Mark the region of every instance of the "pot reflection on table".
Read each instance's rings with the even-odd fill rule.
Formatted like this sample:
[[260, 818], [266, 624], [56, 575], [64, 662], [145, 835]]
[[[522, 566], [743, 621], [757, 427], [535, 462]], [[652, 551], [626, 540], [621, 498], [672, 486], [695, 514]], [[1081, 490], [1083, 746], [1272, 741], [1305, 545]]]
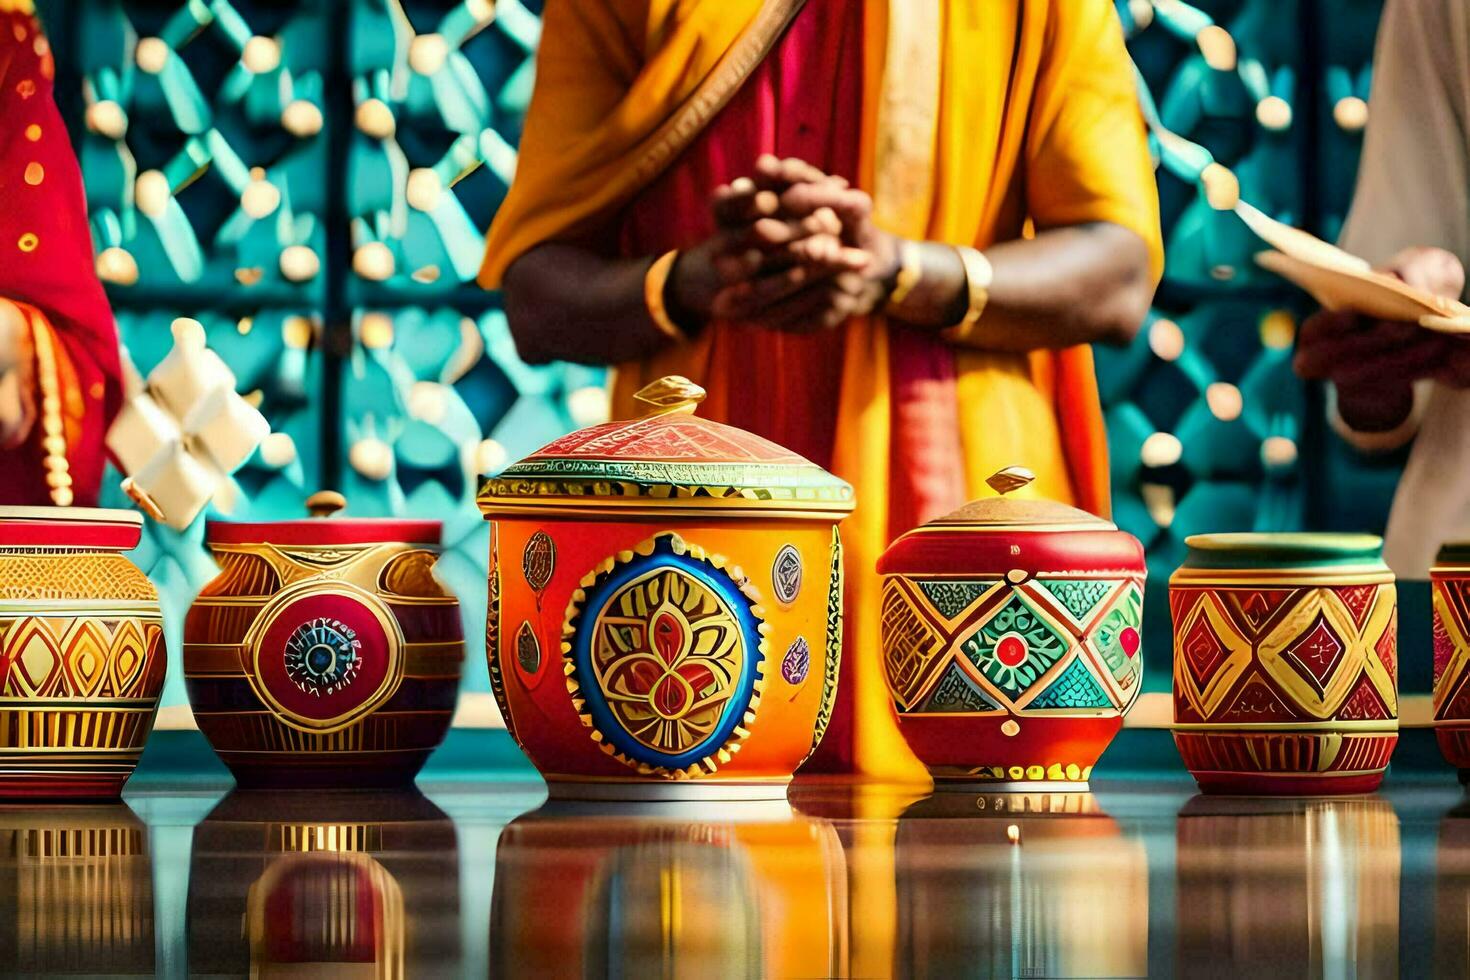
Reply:
[[847, 976], [847, 880], [841, 845], [830, 822], [799, 815], [787, 803], [652, 804], [633, 810], [601, 804], [552, 801], [506, 826], [497, 845], [490, 943], [492, 976], [832, 977]]
[[937, 793], [910, 806], [899, 820], [896, 838], [897, 928], [893, 973], [899, 976], [1115, 977], [1147, 975], [1148, 893], [1147, 859], [1141, 841], [1128, 837], [1090, 794], [1035, 793], [985, 794]]
[[153, 893], [146, 827], [126, 804], [48, 807], [0, 806], [0, 956], [0, 974], [71, 973], [121, 975], [151, 975], [155, 972]]
[[1436, 851], [1436, 876], [1434, 926], [1434, 960], [1438, 976], [1470, 976], [1470, 801], [1459, 805], [1444, 815], [1439, 824]]
[[451, 819], [417, 790], [394, 793], [358, 792], [276, 793], [237, 790], [224, 798], [194, 831], [189, 890], [189, 960], [191, 973], [264, 976], [340, 976], [395, 977], [437, 974], [458, 969], [460, 941], [457, 839]]
[[1196, 796], [1181, 810], [1177, 824], [1177, 971], [1180, 975], [1236, 977], [1259, 971], [1271, 975], [1398, 975], [1400, 849], [1398, 819], [1389, 802], [1376, 798], [1271, 799]]

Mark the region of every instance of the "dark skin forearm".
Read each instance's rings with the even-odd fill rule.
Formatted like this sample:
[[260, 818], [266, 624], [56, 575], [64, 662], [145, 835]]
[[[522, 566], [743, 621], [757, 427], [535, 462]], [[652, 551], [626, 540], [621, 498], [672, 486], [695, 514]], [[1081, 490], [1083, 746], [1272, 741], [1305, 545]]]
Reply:
[[[1063, 348], [1089, 342], [1124, 344], [1133, 338], [1146, 315], [1153, 292], [1145, 243], [1134, 233], [1117, 225], [1098, 223], [1044, 231], [1033, 238], [1000, 243], [983, 250], [995, 273], [984, 312], [967, 345], [991, 350], [1014, 351]], [[919, 244], [922, 278], [897, 309], [889, 311], [891, 317], [922, 329], [942, 329], [959, 322], [968, 307], [968, 293], [964, 268], [955, 249], [944, 244], [927, 242]]]
[[644, 279], [654, 258], [610, 259], [582, 246], [552, 242], [540, 245], [518, 258], [504, 274], [504, 301], [508, 321], [522, 359], [533, 365], [558, 360], [589, 364], [610, 364], [643, 359], [671, 342], [649, 318], [643, 295]]
[[[1045, 231], [1032, 239], [1006, 242], [985, 249], [995, 273], [984, 314], [968, 345], [1002, 352], [1062, 348], [1089, 342], [1126, 343], [1133, 337], [1146, 314], [1152, 294], [1146, 246], [1137, 235], [1119, 226], [1102, 223]], [[672, 342], [650, 320], [643, 296], [644, 279], [654, 256], [613, 260], [585, 247], [564, 243], [544, 243], [514, 261], [505, 275], [505, 306], [511, 329], [522, 357], [529, 363], [563, 360], [595, 365], [644, 359]], [[922, 272], [920, 281], [891, 317], [920, 329], [939, 330], [959, 322], [969, 301], [963, 266], [954, 248], [941, 243], [917, 242]], [[704, 262], [685, 262], [682, 255], [666, 297], [671, 313], [685, 325], [699, 317], [679, 302], [691, 268]]]

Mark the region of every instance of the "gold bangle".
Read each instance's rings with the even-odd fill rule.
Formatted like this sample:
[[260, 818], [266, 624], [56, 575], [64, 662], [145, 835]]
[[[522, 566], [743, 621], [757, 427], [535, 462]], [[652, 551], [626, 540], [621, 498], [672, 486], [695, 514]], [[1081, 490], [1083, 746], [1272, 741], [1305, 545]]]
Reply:
[[897, 246], [899, 265], [894, 287], [887, 300], [886, 309], [891, 312], [897, 309], [907, 298], [922, 279], [922, 261], [918, 246], [907, 239], [900, 241]]
[[677, 342], [682, 343], [687, 341], [686, 335], [668, 314], [664, 297], [667, 281], [674, 263], [678, 256], [678, 250], [670, 250], [657, 258], [650, 266], [645, 276], [644, 285], [644, 296], [647, 312], [654, 325], [667, 336]]
[[988, 302], [988, 291], [993, 278], [993, 269], [989, 261], [980, 250], [968, 246], [954, 246], [964, 267], [968, 298], [968, 305], [964, 317], [956, 324], [941, 332], [941, 338], [953, 343], [965, 343], [974, 332], [977, 324]]

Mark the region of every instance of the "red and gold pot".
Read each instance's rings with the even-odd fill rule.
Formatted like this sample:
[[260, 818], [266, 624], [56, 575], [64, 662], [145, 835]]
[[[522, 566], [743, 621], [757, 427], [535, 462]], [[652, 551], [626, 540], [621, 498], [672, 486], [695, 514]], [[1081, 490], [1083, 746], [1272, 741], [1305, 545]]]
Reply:
[[140, 541], [142, 515], [129, 511], [76, 508], [0, 507], [0, 799], [40, 798], [115, 799], [136, 766], [152, 727], [167, 667], [157, 590], [124, 555]]
[[1459, 770], [1463, 782], [1470, 777], [1470, 542], [1447, 544], [1442, 547], [1430, 572], [1433, 602], [1433, 702], [1436, 737], [1444, 759]]
[[1085, 790], [1094, 764], [1116, 734], [1142, 686], [1141, 625], [1145, 576], [1144, 553], [1139, 541], [1103, 519], [1053, 501], [1006, 496], [1032, 482], [1030, 471], [1011, 466], [987, 481], [1001, 496], [981, 499], [902, 535], [880, 558], [884, 659], [902, 733], [941, 788], [989, 791]]
[[265, 523], [210, 522], [206, 538], [223, 571], [199, 593], [185, 621], [184, 672], [197, 725], [242, 786], [391, 786], [409, 783], [447, 732], [456, 700], [463, 659], [463, 636], [457, 600], [433, 575], [441, 532], [439, 521], [331, 518], [345, 503], [339, 494], [324, 491], [307, 502], [314, 519]]
[[1381, 558], [1381, 539], [1367, 535], [1311, 534], [1220, 534], [1189, 537], [1187, 560], [1169, 581], [1174, 634], [1174, 738], [1186, 765], [1205, 792], [1264, 794], [1321, 794], [1371, 792], [1378, 787], [1397, 740], [1397, 607], [1394, 577]]
[[508, 728], [557, 796], [669, 798], [753, 798], [783, 796], [790, 777], [820, 741], [835, 700], [842, 619], [841, 550], [835, 524], [853, 508], [852, 488], [818, 466], [764, 439], [693, 414], [705, 392], [683, 378], [665, 378], [638, 393], [650, 411], [640, 418], [585, 428], [549, 444], [487, 482], [478, 501], [492, 527], [487, 645], [491, 683]]

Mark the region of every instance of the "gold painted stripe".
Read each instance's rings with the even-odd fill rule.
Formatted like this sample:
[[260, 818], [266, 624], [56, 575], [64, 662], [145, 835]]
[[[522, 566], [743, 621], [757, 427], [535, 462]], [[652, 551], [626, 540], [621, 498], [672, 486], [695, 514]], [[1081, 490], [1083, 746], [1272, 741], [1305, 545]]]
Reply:
[[[304, 751], [323, 751], [317, 748], [305, 749], [296, 746], [278, 749], [269, 748], [234, 749], [216, 748], [217, 754], [222, 757], [246, 757], [260, 755], [281, 755], [288, 756], [299, 755]], [[331, 753], [336, 756], [420, 753], [432, 752], [437, 748], [436, 744], [413, 748], [374, 748], [370, 749], [332, 748]]]
[[[426, 715], [448, 715], [453, 713], [451, 708], [437, 709], [395, 710], [388, 711], [379, 710], [368, 713], [348, 727], [361, 724], [371, 719], [388, 719], [411, 716]], [[280, 717], [270, 710], [250, 710], [204, 711], [196, 709], [193, 713], [196, 717], [207, 717], [218, 718], [268, 716], [273, 718]], [[313, 731], [300, 733], [312, 735], [334, 734], [336, 732], [321, 732]]]
[[1254, 732], [1283, 732], [1300, 731], [1304, 734], [1319, 734], [1324, 731], [1340, 731], [1346, 734], [1363, 734], [1397, 732], [1399, 728], [1396, 719], [1384, 720], [1329, 720], [1318, 722], [1290, 722], [1252, 723], [1247, 725], [1224, 723], [1177, 723], [1169, 726], [1172, 731], [1199, 732], [1215, 731], [1242, 734], [1250, 734]]
[[18, 752], [17, 758], [24, 758], [28, 755], [43, 755], [49, 760], [54, 755], [65, 758], [69, 751], [77, 758], [86, 758], [92, 755], [115, 755], [120, 758], [144, 754], [142, 745], [99, 745], [95, 748], [79, 749], [74, 745], [0, 745], [0, 760]]
[[1304, 769], [1294, 770], [1280, 770], [1243, 772], [1236, 770], [1191, 770], [1192, 775], [1198, 776], [1220, 775], [1279, 778], [1283, 779], [1320, 778], [1342, 778], [1357, 776], [1378, 774], [1385, 771], [1387, 766], [1369, 769], [1325, 771]]
[[1392, 584], [1396, 581], [1393, 573], [1380, 567], [1368, 566], [1345, 566], [1328, 569], [1177, 569], [1170, 578], [1169, 584], [1193, 587], [1212, 586], [1236, 586], [1253, 587], [1272, 586], [1327, 587], [1367, 584]]
[[158, 603], [145, 601], [129, 602], [114, 600], [106, 600], [110, 604], [104, 606], [93, 600], [46, 599], [34, 602], [0, 602], [0, 615], [9, 615], [52, 618], [74, 618], [81, 616], [92, 618], [126, 618], [142, 620], [148, 622], [162, 622], [162, 616]]
[[641, 785], [682, 785], [693, 784], [716, 785], [786, 785], [792, 783], [794, 777], [744, 777], [732, 778], [724, 776], [702, 777], [679, 779], [664, 777], [635, 776], [623, 777], [589, 776], [543, 773], [543, 779], [548, 782], [626, 784]]
[[85, 699], [62, 696], [52, 697], [34, 697], [0, 698], [0, 710], [43, 710], [69, 709], [77, 711], [91, 711], [103, 709], [118, 708], [141, 711], [153, 709], [158, 699], [156, 695], [149, 698], [127, 698]]
[[786, 518], [840, 520], [852, 511], [852, 504], [829, 501], [810, 501], [781, 500], [778, 506], [759, 506], [757, 501], [742, 497], [722, 498], [701, 497], [679, 498], [688, 502], [681, 505], [668, 503], [667, 498], [628, 498], [607, 496], [595, 498], [593, 503], [576, 502], [553, 503], [553, 498], [528, 498], [524, 503], [513, 498], [499, 497], [481, 501], [481, 509], [488, 520], [500, 517], [514, 519], [529, 514], [538, 515], [604, 518], [612, 511], [631, 511], [637, 516], [668, 516], [688, 518], [691, 510], [722, 518]]
[[966, 718], [989, 717], [998, 718], [1014, 715], [1019, 723], [1023, 723], [1028, 719], [1081, 718], [1101, 718], [1118, 717], [1122, 713], [1120, 709], [1115, 707], [1076, 711], [1065, 709], [1039, 709], [1022, 708], [1014, 712], [1006, 710], [977, 712], [899, 712], [904, 719], [917, 720], [928, 718]]

